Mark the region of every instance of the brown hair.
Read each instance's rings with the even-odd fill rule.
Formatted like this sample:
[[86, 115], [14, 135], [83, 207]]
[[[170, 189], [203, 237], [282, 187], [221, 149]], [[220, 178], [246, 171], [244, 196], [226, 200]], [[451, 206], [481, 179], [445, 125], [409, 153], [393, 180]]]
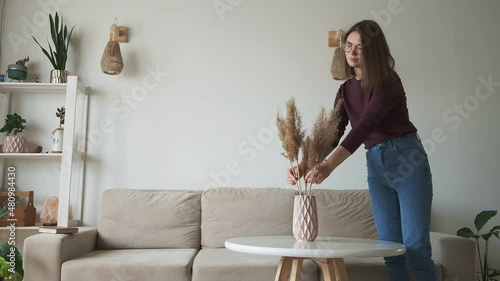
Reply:
[[[363, 65], [362, 63], [363, 76], [361, 83], [363, 92], [371, 91], [374, 87], [386, 84], [394, 80], [395, 76], [394, 70], [395, 62], [391, 54], [385, 37], [379, 25], [374, 20], [364, 20], [353, 25], [343, 37], [342, 42], [344, 45], [349, 34], [355, 31], [359, 33], [361, 38]], [[346, 76], [349, 77], [354, 75], [354, 69], [346, 63], [345, 72]], [[345, 52], [342, 52], [345, 60], [346, 58]]]

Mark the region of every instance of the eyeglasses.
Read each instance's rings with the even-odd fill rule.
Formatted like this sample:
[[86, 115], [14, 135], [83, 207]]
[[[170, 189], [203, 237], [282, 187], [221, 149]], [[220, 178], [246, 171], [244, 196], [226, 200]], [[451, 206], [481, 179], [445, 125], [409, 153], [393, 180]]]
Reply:
[[[352, 48], [353, 50], [353, 45], [349, 42], [342, 44], [342, 49], [347, 53], [351, 52]], [[362, 53], [362, 49], [361, 45], [358, 45], [354, 47], [354, 50], [356, 54], [360, 54]]]

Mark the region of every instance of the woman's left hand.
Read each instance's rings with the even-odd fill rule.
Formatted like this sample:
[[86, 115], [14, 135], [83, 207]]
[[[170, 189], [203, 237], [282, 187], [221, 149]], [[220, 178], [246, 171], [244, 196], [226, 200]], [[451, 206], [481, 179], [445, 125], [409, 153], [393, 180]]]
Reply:
[[318, 165], [317, 165], [315, 169], [308, 172], [305, 177], [306, 181], [306, 182], [318, 184], [322, 183], [331, 173], [333, 171], [326, 161], [325, 162]]

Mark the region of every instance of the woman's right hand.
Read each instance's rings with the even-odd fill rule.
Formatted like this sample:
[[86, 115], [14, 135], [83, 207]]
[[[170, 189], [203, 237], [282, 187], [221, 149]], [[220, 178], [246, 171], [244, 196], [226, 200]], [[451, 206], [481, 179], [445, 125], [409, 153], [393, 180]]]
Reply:
[[287, 182], [292, 185], [295, 185], [297, 181], [299, 178], [299, 170], [296, 165], [295, 167], [291, 168], [290, 167], [287, 171]]

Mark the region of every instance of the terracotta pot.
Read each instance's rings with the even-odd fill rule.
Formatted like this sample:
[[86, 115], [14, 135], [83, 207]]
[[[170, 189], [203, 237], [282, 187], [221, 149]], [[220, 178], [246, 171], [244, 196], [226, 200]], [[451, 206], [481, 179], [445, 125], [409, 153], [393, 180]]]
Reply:
[[27, 140], [24, 136], [18, 135], [9, 135], [4, 138], [3, 151], [5, 153], [24, 153], [26, 149], [27, 144]]
[[318, 235], [318, 219], [317, 210], [316, 199], [314, 195], [296, 195], [294, 201], [293, 224], [293, 234], [296, 239], [300, 241], [314, 241]]

